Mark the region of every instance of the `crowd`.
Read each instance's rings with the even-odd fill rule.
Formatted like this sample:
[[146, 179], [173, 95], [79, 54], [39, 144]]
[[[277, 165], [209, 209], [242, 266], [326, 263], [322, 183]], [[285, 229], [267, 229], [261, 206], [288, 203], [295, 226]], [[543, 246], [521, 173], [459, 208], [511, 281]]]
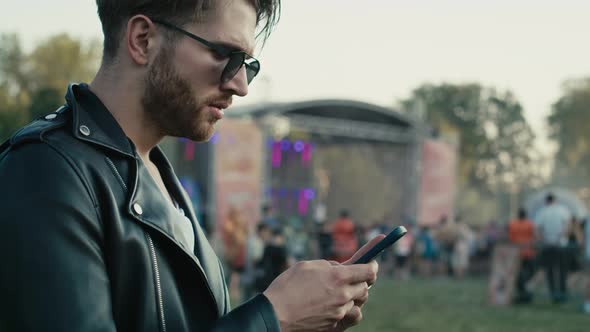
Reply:
[[[585, 249], [590, 257], [589, 232], [583, 220], [577, 220], [564, 206], [555, 203], [555, 198], [549, 194], [546, 206], [530, 219], [524, 209], [520, 210], [514, 219], [504, 224], [493, 220], [482, 226], [472, 225], [457, 217], [451, 219], [443, 215], [437, 223], [419, 225], [414, 222], [401, 222], [410, 231], [393, 246], [379, 257], [381, 276], [405, 280], [415, 276], [426, 278], [440, 276], [461, 279], [468, 275], [489, 276], [494, 247], [500, 243], [518, 247], [520, 260], [519, 269], [515, 281], [514, 303], [527, 303], [533, 300], [533, 288], [546, 279], [549, 298], [556, 303], [568, 301], [567, 283], [569, 279], [587, 280]], [[296, 217], [284, 219], [274, 216], [270, 206], [264, 206], [262, 212], [262, 218], [258, 223], [250, 224], [241, 219], [235, 210], [231, 210], [224, 225], [224, 239], [225, 255], [228, 271], [227, 279], [234, 297], [245, 299], [265, 289], [272, 280], [297, 261], [305, 259], [324, 259], [342, 262], [348, 259], [362, 245], [378, 234], [386, 234], [399, 224], [390, 220], [376, 221], [368, 225], [353, 221], [349, 212], [343, 209], [335, 220], [322, 223], [306, 223]], [[585, 311], [590, 313], [590, 281], [586, 296]]]

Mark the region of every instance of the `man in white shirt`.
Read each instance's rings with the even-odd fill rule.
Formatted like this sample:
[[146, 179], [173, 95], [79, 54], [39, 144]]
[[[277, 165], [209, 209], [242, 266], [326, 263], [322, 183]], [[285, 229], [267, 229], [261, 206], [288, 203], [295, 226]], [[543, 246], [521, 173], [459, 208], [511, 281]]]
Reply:
[[556, 203], [553, 194], [549, 193], [546, 197], [546, 205], [539, 211], [534, 219], [537, 230], [542, 247], [541, 259], [545, 268], [550, 294], [554, 303], [566, 302], [567, 296], [567, 290], [566, 286], [567, 276], [567, 272], [565, 247], [567, 244], [567, 232], [568, 224], [571, 219], [571, 213], [567, 208], [560, 204]]

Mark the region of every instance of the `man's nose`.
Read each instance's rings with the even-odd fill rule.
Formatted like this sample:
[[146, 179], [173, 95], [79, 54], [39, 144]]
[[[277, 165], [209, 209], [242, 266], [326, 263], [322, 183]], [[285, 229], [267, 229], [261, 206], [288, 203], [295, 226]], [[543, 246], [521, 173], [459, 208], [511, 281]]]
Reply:
[[242, 97], [246, 96], [248, 93], [248, 82], [247, 78], [246, 69], [243, 65], [233, 78], [222, 84], [222, 90], [231, 91], [233, 95], [236, 95]]

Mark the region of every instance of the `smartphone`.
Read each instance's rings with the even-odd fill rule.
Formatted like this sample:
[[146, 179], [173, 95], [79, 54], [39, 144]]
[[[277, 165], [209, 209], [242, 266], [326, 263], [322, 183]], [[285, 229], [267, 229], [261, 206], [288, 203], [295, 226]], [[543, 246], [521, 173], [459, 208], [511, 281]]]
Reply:
[[356, 261], [352, 264], [364, 264], [368, 263], [374, 259], [386, 249], [390, 247], [394, 243], [397, 241], [407, 233], [407, 229], [403, 226], [399, 226], [390, 232], [384, 239], [379, 242], [366, 253]]

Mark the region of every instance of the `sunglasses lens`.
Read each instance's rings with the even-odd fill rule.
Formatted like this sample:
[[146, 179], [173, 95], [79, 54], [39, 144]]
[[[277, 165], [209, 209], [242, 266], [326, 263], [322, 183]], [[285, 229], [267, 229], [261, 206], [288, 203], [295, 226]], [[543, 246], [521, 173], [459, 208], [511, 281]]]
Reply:
[[251, 83], [251, 82], [258, 73], [260, 70], [260, 63], [256, 60], [246, 63], [246, 71], [248, 84]]
[[241, 67], [244, 62], [245, 55], [242, 53], [235, 53], [231, 54], [228, 62], [225, 67], [221, 77], [223, 84], [229, 81], [237, 74]]

